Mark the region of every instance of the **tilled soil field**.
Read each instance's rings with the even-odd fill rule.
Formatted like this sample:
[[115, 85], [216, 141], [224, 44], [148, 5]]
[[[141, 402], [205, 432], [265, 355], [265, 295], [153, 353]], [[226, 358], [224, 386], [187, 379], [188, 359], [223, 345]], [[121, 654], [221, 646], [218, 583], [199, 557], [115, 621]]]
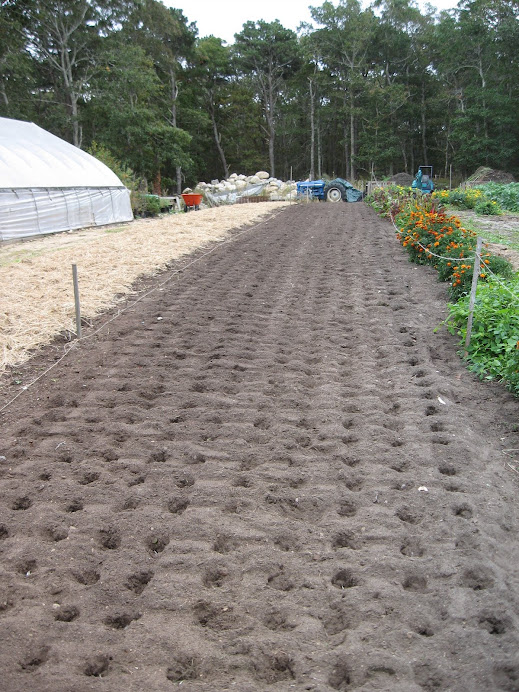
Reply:
[[513, 691], [519, 689], [518, 620], [517, 473], [509, 455], [517, 446], [518, 403], [497, 385], [482, 384], [463, 368], [454, 337], [434, 329], [446, 315], [446, 291], [432, 271], [409, 264], [388, 224], [363, 204], [310, 204], [291, 207], [197, 261], [159, 288], [168, 272], [154, 279], [156, 290], [71, 354], [4, 412], [0, 447], [1, 501], [0, 687], [4, 692], [163, 691], [174, 689], [254, 692], [269, 690]]

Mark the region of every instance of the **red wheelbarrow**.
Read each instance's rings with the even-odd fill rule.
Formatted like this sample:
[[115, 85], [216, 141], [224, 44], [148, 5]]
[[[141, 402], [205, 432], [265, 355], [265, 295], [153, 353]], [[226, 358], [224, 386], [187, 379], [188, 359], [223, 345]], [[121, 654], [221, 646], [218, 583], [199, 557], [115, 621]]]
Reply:
[[189, 212], [189, 209], [199, 210], [203, 195], [195, 193], [186, 193], [181, 195], [185, 204], [185, 212]]

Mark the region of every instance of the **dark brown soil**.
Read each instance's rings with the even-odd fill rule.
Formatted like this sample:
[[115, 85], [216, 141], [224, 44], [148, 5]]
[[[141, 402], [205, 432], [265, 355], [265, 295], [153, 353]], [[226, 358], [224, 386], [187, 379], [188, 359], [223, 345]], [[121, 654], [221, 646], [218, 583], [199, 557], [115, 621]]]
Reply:
[[513, 691], [519, 689], [517, 485], [509, 450], [517, 448], [518, 402], [498, 386], [479, 382], [463, 368], [454, 338], [434, 329], [445, 316], [446, 293], [433, 272], [408, 263], [388, 224], [362, 203], [297, 205], [205, 256], [78, 348], [2, 413], [0, 545], [0, 687], [4, 692], [165, 691], [172, 689], [254, 692], [269, 690]]
[[481, 183], [488, 182], [494, 182], [507, 184], [516, 181], [513, 175], [505, 171], [490, 168], [483, 166], [477, 169], [470, 179], [471, 180], [476, 180]]
[[412, 182], [413, 182], [414, 178], [413, 176], [407, 173], [398, 173], [390, 178], [391, 182], [395, 183], [396, 185], [405, 186], [411, 186]]

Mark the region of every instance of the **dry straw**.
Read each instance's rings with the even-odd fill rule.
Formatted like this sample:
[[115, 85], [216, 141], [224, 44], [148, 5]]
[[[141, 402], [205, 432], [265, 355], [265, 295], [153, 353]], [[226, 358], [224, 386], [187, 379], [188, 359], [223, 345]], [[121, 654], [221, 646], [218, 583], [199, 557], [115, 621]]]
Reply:
[[195, 213], [170, 215], [151, 220], [140, 220], [124, 226], [62, 234], [9, 245], [0, 248], [0, 284], [2, 288], [0, 299], [0, 373], [10, 366], [23, 363], [41, 346], [49, 343], [60, 333], [74, 333], [74, 300], [71, 271], [71, 264], [77, 264], [80, 284], [81, 314], [86, 319], [92, 318], [116, 304], [123, 296], [128, 294], [137, 278], [154, 274], [164, 269], [171, 260], [177, 259], [216, 241], [222, 241], [229, 237], [231, 230], [257, 222], [261, 217], [280, 209], [281, 203], [265, 203], [260, 205], [236, 205], [204, 210]]

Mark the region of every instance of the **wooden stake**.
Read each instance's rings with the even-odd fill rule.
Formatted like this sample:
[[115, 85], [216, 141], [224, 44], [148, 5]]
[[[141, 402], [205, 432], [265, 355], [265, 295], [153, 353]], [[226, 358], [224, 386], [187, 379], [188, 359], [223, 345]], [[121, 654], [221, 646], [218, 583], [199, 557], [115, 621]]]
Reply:
[[469, 305], [469, 315], [468, 317], [464, 357], [468, 358], [468, 351], [470, 344], [472, 328], [474, 308], [475, 304], [476, 292], [480, 269], [482, 241], [481, 237], [478, 236], [474, 262], [472, 282]]
[[72, 271], [74, 291], [75, 308], [76, 324], [76, 328], [77, 338], [81, 338], [81, 315], [80, 308], [79, 289], [78, 284], [77, 265], [72, 263]]

